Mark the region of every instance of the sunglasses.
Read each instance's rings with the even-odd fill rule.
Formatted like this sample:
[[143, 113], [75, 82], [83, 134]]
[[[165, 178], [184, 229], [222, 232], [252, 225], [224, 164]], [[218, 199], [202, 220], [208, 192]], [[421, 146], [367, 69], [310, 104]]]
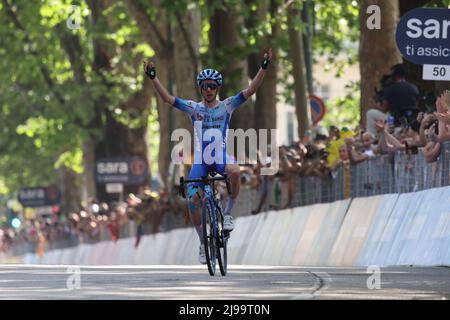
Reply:
[[201, 85], [201, 89], [203, 89], [205, 91], [209, 89], [214, 90], [218, 89], [218, 85], [213, 83], [206, 83]]

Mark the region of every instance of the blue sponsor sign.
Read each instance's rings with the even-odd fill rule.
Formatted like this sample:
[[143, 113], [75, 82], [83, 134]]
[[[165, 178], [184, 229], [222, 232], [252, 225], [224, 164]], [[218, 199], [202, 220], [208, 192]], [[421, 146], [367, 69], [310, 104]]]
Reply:
[[61, 201], [61, 195], [59, 190], [54, 186], [50, 186], [48, 187], [22, 188], [19, 193], [18, 199], [22, 206], [27, 207], [32, 207], [30, 208], [48, 206], [59, 205]]
[[145, 161], [138, 157], [131, 157], [127, 158], [116, 158], [100, 160], [96, 162], [95, 171], [96, 182], [102, 184], [113, 183], [121, 183], [125, 185], [139, 185], [145, 183], [148, 176], [148, 168]]
[[396, 35], [397, 46], [405, 59], [413, 63], [421, 65], [450, 65], [450, 9], [440, 8], [436, 9], [428, 8], [416, 8], [406, 13], [400, 20], [397, 26]]

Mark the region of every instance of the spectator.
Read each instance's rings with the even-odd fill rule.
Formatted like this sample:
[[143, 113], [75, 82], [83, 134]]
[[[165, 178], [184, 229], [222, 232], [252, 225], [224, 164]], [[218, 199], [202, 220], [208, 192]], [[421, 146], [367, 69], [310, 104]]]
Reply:
[[450, 91], [447, 91], [439, 97], [436, 102], [436, 111], [435, 115], [438, 121], [438, 138], [439, 142], [444, 142], [450, 140]]
[[406, 125], [411, 125], [416, 118], [419, 112], [418, 103], [420, 96], [418, 88], [414, 85], [408, 82], [407, 81], [407, 70], [403, 64], [397, 64], [392, 69], [392, 78], [394, 83], [385, 89], [383, 95], [382, 110], [385, 112], [389, 112], [394, 118], [394, 122], [395, 126]]
[[405, 145], [396, 138], [396, 137], [390, 133], [392, 132], [393, 134], [393, 130], [392, 126], [387, 125], [383, 119], [378, 119], [376, 123], [376, 128], [379, 136], [379, 140], [378, 153], [383, 154], [387, 153], [391, 155], [400, 150], [405, 150]]
[[383, 99], [378, 99], [374, 108], [368, 110], [367, 115], [366, 113], [367, 130], [372, 136], [374, 138], [378, 139], [378, 132], [376, 129], [376, 121], [377, 119], [381, 119], [386, 120], [389, 115], [389, 114], [385, 108], [384, 110], [382, 103]]
[[382, 119], [387, 120], [389, 113], [386, 107], [383, 107], [383, 103], [384, 99], [383, 98], [385, 90], [394, 83], [391, 75], [384, 75], [381, 79], [380, 84], [381, 90], [375, 90], [375, 99], [374, 97], [375, 104], [366, 114], [366, 126], [367, 130], [373, 137], [377, 139], [377, 131], [375, 125], [376, 119]]
[[[354, 137], [355, 133], [345, 128], [343, 128], [339, 135], [340, 138], [337, 140], [330, 140], [327, 144], [325, 151], [327, 152], [327, 167], [333, 171], [338, 166], [342, 159], [342, 155], [341, 152], [344, 152], [339, 148], [345, 143], [345, 139], [350, 137]], [[345, 148], [345, 152], [347, 152], [347, 148]], [[348, 152], [347, 155], [348, 158]]]
[[423, 147], [427, 144], [427, 139], [426, 135], [427, 135], [429, 130], [433, 125], [434, 123], [434, 128], [436, 127], [435, 124], [439, 123], [437, 117], [433, 114], [425, 114], [422, 119], [420, 124], [419, 135], [419, 144], [422, 148]]
[[331, 141], [335, 140], [339, 140], [340, 138], [340, 131], [338, 127], [331, 125], [329, 131], [329, 140]]
[[376, 153], [378, 153], [378, 147], [373, 145], [374, 141], [372, 135], [368, 132], [364, 132], [361, 137], [356, 139], [354, 138], [346, 138], [345, 143], [347, 147], [349, 158], [352, 164], [357, 164], [365, 161], [371, 158], [375, 157]]
[[330, 165], [331, 164], [328, 165], [332, 173], [333, 172], [341, 165], [341, 164], [349, 162], [349, 156], [346, 144], [342, 142], [339, 146], [338, 149], [338, 158]]

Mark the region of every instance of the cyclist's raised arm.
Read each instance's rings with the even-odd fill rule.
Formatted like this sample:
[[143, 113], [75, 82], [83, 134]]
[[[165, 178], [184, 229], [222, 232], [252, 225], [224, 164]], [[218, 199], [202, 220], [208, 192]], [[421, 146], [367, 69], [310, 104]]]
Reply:
[[147, 75], [152, 81], [154, 87], [163, 100], [165, 102], [173, 106], [175, 102], [175, 97], [169, 94], [165, 87], [162, 85], [156, 76], [156, 70], [153, 64], [153, 62], [150, 62], [144, 61], [144, 71]]
[[244, 90], [243, 91], [244, 98], [247, 99], [254, 94], [259, 87], [262, 83], [268, 66], [272, 58], [272, 48], [270, 48], [267, 53], [264, 54], [264, 58], [260, 69], [248, 88]]

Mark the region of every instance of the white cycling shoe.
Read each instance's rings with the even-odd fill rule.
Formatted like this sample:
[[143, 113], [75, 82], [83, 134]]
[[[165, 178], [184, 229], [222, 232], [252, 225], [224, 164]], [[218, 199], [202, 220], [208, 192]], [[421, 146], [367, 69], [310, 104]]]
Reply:
[[231, 232], [234, 228], [234, 224], [233, 217], [230, 215], [224, 215], [223, 228], [223, 230]]
[[201, 244], [199, 248], [199, 262], [202, 264], [206, 264], [207, 262], [206, 257], [205, 248], [204, 244]]

